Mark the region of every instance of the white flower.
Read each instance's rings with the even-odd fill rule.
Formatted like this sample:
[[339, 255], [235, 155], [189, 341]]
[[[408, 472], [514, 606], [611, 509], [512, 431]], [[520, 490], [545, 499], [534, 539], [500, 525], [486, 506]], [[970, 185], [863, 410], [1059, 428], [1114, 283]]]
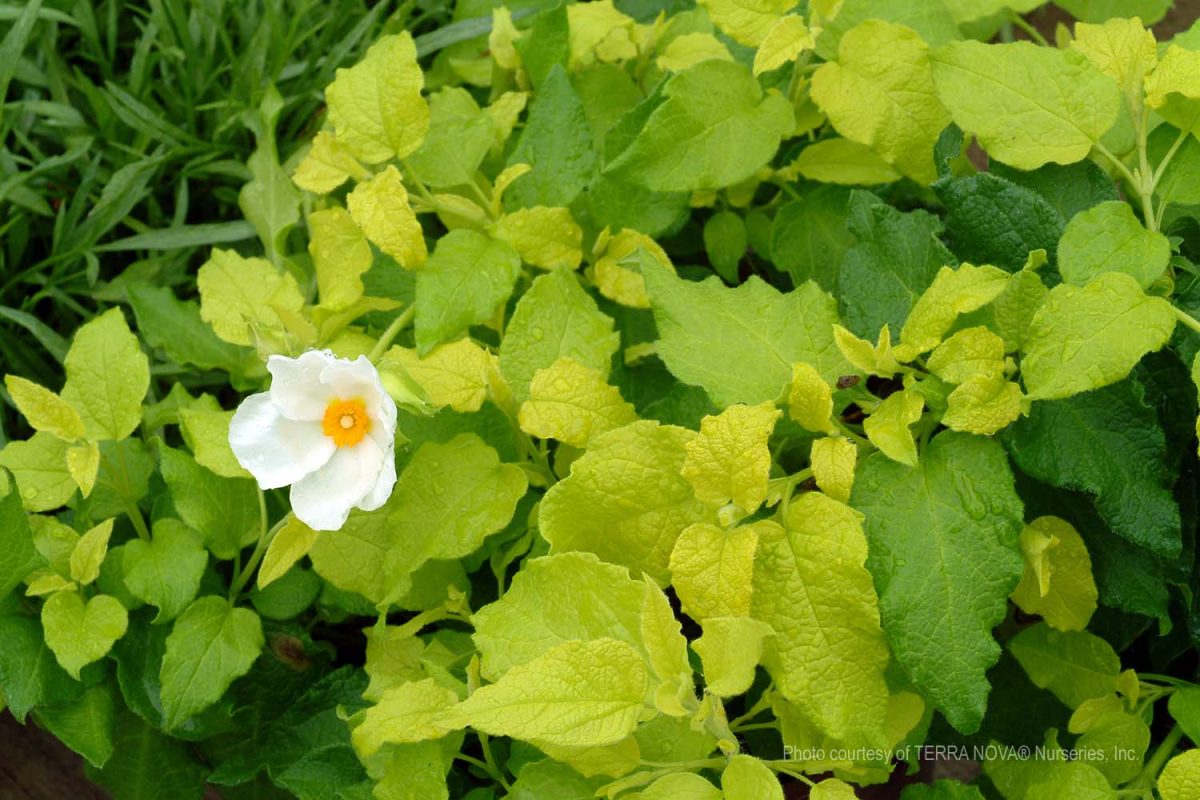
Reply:
[[256, 478], [260, 488], [268, 489], [291, 485], [290, 498], [295, 516], [314, 530], [337, 530], [345, 523], [352, 506], [370, 512], [386, 503], [396, 481], [394, 442], [397, 414], [396, 405], [381, 384], [379, 373], [364, 355], [352, 362], [315, 349], [295, 358], [271, 355], [266, 366], [273, 377], [270, 390], [246, 397], [232, 418], [229, 434], [230, 445], [240, 464]]

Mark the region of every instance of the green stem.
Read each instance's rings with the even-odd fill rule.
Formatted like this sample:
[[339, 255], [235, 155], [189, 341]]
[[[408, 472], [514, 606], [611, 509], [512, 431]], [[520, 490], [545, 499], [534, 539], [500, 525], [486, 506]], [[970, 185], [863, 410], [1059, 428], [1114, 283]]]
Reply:
[[1151, 181], [1150, 190], [1152, 193], [1156, 189], [1164, 174], [1167, 167], [1179, 149], [1190, 135], [1188, 131], [1181, 131], [1175, 141], [1154, 170], [1153, 176]]
[[268, 530], [266, 526], [268, 521], [264, 494], [259, 490], [260, 511], [262, 518], [261, 532], [253, 552], [243, 568], [239, 569], [236, 573], [236, 577], [231, 586], [229, 597], [231, 603], [245, 589], [265, 554], [271, 542], [289, 518], [285, 516]]
[[384, 354], [401, 331], [411, 323], [415, 314], [415, 306], [411, 305], [398, 315], [380, 337], [368, 357], [372, 363], [376, 363]]
[[1183, 730], [1176, 724], [1146, 762], [1144, 768], [1134, 781], [1127, 785], [1126, 789], [1132, 789], [1143, 787], [1147, 796], [1155, 780], [1162, 768], [1173, 753], [1175, 748], [1183, 736]]
[[731, 726], [731, 730], [736, 733], [739, 733], [752, 730], [773, 729], [778, 729], [780, 724], [776, 721], [771, 722], [753, 723], [742, 725], [735, 727]]
[[478, 732], [478, 736], [485, 761], [488, 767], [488, 772], [503, 788], [507, 792], [511, 792], [511, 786], [505, 778], [503, 772], [498, 765], [495, 760], [490, 747], [490, 738], [486, 733]]
[[1195, 332], [1200, 333], [1200, 321], [1181, 309], [1175, 307], [1174, 311], [1178, 321]]
[[1138, 181], [1134, 175], [1124, 163], [1101, 143], [1097, 141], [1094, 145], [1095, 149], [1109, 159], [1123, 176], [1135, 189], [1139, 186]]
[[758, 700], [748, 711], [732, 720], [729, 724], [731, 729], [747, 722], [770, 708], [770, 698], [765, 690]]
[[1145, 226], [1152, 231], [1157, 231], [1157, 219], [1153, 206], [1153, 171], [1150, 169], [1147, 150], [1147, 115], [1143, 110], [1138, 120], [1137, 146], [1139, 162], [1138, 181], [1135, 185], [1140, 196]]
[[1029, 35], [1032, 40], [1041, 46], [1050, 47], [1049, 43], [1039, 31], [1026, 20], [1018, 14], [1013, 14], [1012, 19], [1012, 23]]
[[406, 160], [400, 158], [400, 162], [405, 174], [406, 183], [410, 183], [415, 187], [419, 195], [431, 206], [436, 208], [437, 204], [432, 195], [422, 181], [417, 178], [416, 174]]
[[142, 515], [139, 508], [135, 502], [125, 502], [126, 513], [133, 525], [139, 538], [145, 541], [150, 541], [151, 537], [150, 532]]

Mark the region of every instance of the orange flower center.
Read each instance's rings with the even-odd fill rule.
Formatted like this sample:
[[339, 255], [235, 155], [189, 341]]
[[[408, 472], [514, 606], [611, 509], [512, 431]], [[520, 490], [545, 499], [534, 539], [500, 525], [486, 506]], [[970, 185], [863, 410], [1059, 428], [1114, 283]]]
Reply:
[[370, 429], [370, 421], [363, 401], [357, 397], [350, 399], [335, 399], [327, 406], [322, 423], [324, 434], [332, 439], [338, 447], [352, 446], [358, 444]]

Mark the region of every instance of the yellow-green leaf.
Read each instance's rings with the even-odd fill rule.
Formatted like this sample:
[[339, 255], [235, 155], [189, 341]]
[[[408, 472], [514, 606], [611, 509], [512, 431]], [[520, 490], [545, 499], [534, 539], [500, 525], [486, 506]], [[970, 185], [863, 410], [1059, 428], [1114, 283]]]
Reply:
[[332, 310], [342, 310], [351, 306], [363, 296], [362, 275], [371, 268], [373, 257], [370, 247], [363, 232], [346, 209], [339, 205], [311, 213], [308, 217], [309, 249], [316, 274], [321, 305]]
[[691, 484], [698, 498], [707, 503], [723, 505], [731, 501], [748, 513], [755, 512], [766, 498], [771, 457], [767, 442], [781, 413], [771, 401], [752, 406], [741, 404], [731, 406], [717, 416], [706, 416], [701, 422], [700, 434], [685, 445], [687, 454], [681, 473]]
[[351, 732], [351, 741], [360, 759], [366, 759], [378, 752], [386, 744], [403, 744], [441, 738], [453, 728], [437, 724], [438, 717], [458, 702], [458, 696], [451, 690], [438, 685], [432, 677], [422, 680], [401, 684], [383, 692], [377, 704], [367, 709], [363, 721]]
[[818, 487], [831, 498], [840, 502], [848, 502], [853, 485], [855, 468], [857, 460], [857, 447], [848, 439], [838, 435], [834, 435], [813, 441], [810, 456], [810, 464]]
[[1192, 749], [1181, 753], [1170, 760], [1157, 778], [1157, 785], [1163, 800], [1191, 800], [1191, 798], [1200, 797], [1200, 749]]
[[935, 91], [928, 47], [916, 32], [904, 26], [878, 20], [867, 20], [843, 35], [839, 44], [837, 61], [823, 64], [813, 76], [812, 96], [842, 136], [872, 148], [904, 174], [927, 185], [937, 176], [933, 161], [933, 146], [951, 118]]
[[802, 17], [793, 14], [782, 17], [775, 21], [765, 35], [756, 53], [753, 65], [753, 71], [756, 76], [775, 69], [796, 59], [799, 54], [815, 47], [815, 38]]
[[863, 743], [881, 743], [889, 694], [883, 674], [891, 657], [880, 626], [879, 607], [871, 575], [866, 569], [867, 545], [860, 513], [817, 492], [807, 492], [792, 500], [785, 519], [783, 536], [760, 539], [754, 574], [753, 616], [769, 624], [776, 632], [767, 642], [763, 661], [782, 695], [795, 704], [828, 736]]
[[833, 410], [832, 389], [817, 370], [810, 364], [799, 362], [793, 364], [792, 381], [788, 396], [788, 412], [791, 418], [807, 429], [816, 432], [832, 432], [834, 427], [831, 421]]
[[608, 638], [589, 641], [567, 641], [552, 648], [528, 663], [514, 667], [495, 683], [478, 689], [448, 714], [447, 721], [470, 726], [485, 733], [564, 746], [598, 746], [616, 743], [632, 733], [638, 721], [648, 684], [648, 673], [642, 657], [627, 643]]
[[362, 60], [351, 68], [338, 69], [336, 78], [326, 91], [326, 100], [338, 140], [344, 143], [353, 155], [369, 165], [397, 157], [403, 158], [417, 149], [424, 139], [429, 125], [429, 108], [422, 95], [423, 75], [417, 61], [416, 47], [410, 34], [406, 31], [396, 35], [385, 36], [371, 46]]
[[299, 188], [319, 194], [327, 194], [340, 186], [351, 177], [361, 180], [369, 174], [355, 158], [348, 147], [330, 132], [322, 131], [316, 134], [307, 152], [292, 175], [292, 180]]
[[48, 432], [37, 432], [27, 440], [11, 440], [0, 451], [0, 466], [9, 469], [15, 478], [23, 506], [28, 511], [35, 512], [55, 509], [65, 504], [75, 493], [77, 485], [68, 469], [66, 455], [69, 445]]
[[780, 17], [796, 4], [792, 0], [699, 0], [699, 4], [706, 9], [710, 18], [721, 30], [740, 43], [753, 47], [760, 45]]
[[347, 204], [352, 217], [370, 241], [403, 266], [412, 269], [422, 266], [428, 254], [422, 230], [410, 205], [400, 172], [390, 164], [386, 169], [369, 180], [359, 184], [347, 197]]
[[80, 537], [70, 557], [70, 568], [71, 578], [80, 585], [87, 585], [96, 580], [99, 575], [101, 566], [108, 552], [108, 544], [113, 528], [114, 520], [110, 518], [96, 525]]
[[1147, 296], [1134, 278], [1123, 273], [1103, 273], [1083, 287], [1060, 285], [1051, 290], [1033, 317], [1021, 364], [1022, 376], [1032, 399], [1056, 399], [1106, 386], [1124, 378], [1145, 354], [1158, 349], [1167, 343], [1175, 327], [1176, 318], [1170, 303], [1163, 298]]
[[65, 456], [68, 473], [78, 487], [83, 497], [88, 497], [94, 487], [98, 473], [100, 460], [100, 450], [98, 444], [94, 441], [86, 441], [72, 445], [67, 448]]
[[674, 273], [674, 267], [662, 247], [650, 237], [631, 229], [623, 229], [608, 240], [605, 249], [595, 265], [595, 284], [601, 294], [623, 305], [635, 308], [648, 308], [650, 305], [638, 259], [638, 251]]
[[947, 382], [957, 384], [964, 382], [976, 375], [990, 376], [1004, 372], [1005, 347], [1003, 339], [985, 327], [979, 326], [958, 331], [938, 346], [929, 357], [927, 364], [928, 370]]
[[67, 379], [61, 394], [62, 398], [74, 408], [83, 422], [88, 438], [94, 440], [121, 440], [136, 429], [142, 418], [142, 401], [149, 387], [149, 364], [137, 338], [129, 329], [122, 311], [114, 307], [77, 329], [65, 362]]
[[701, 658], [707, 692], [720, 697], [729, 697], [746, 693], [753, 681], [755, 670], [763, 654], [764, 641], [775, 632], [770, 625], [750, 617], [739, 616], [735, 617], [712, 617], [705, 619], [702, 625], [704, 633], [691, 645]]
[[41, 616], [46, 645], [54, 654], [60, 665], [73, 677], [78, 679], [82, 668], [104, 657], [111, 649], [113, 644], [125, 634], [128, 626], [128, 615], [123, 605], [114, 597], [100, 594], [85, 602], [77, 591], [61, 591], [49, 597], [42, 609]]
[[1049, 625], [1060, 630], [1083, 630], [1097, 607], [1098, 590], [1093, 576], [1090, 556], [1082, 538], [1070, 523], [1057, 517], [1042, 516], [1027, 524], [1021, 534], [1020, 543], [1025, 562], [1025, 571], [1011, 598], [1027, 613], [1041, 615]]
[[233, 251], [214, 248], [209, 259], [197, 273], [197, 285], [201, 299], [201, 316], [221, 339], [233, 344], [251, 346], [256, 343], [255, 329], [281, 329], [286, 326], [281, 315], [298, 313], [305, 303], [298, 284], [291, 274], [278, 269], [267, 260], [260, 258], [245, 258]]
[[848, 185], [871, 185], [891, 183], [901, 179], [901, 174], [878, 153], [866, 145], [852, 140], [835, 137], [817, 142], [805, 148], [791, 165], [783, 171], [784, 175], [793, 178], [798, 175], [821, 182]]
[[870, 441], [892, 460], [911, 466], [917, 465], [917, 450], [910, 426], [920, 419], [924, 406], [924, 400], [921, 394], [913, 390], [904, 390], [888, 395], [862, 424]]
[[674, 37], [669, 41], [655, 61], [660, 70], [671, 72], [681, 72], [701, 62], [714, 59], [730, 61], [734, 59], [726, 46], [718, 39], [710, 33], [702, 32], [691, 32]]
[[13, 402], [34, 430], [47, 432], [67, 441], [72, 441], [85, 437], [84, 424], [78, 412], [57, 394], [42, 386], [19, 376], [10, 374], [5, 376], [5, 385]]
[[951, 429], [983, 435], [994, 434], [1017, 419], [1022, 409], [1022, 393], [1019, 385], [1006, 379], [1001, 373], [971, 375], [947, 397], [948, 409], [941, 422]]
[[521, 406], [518, 417], [521, 429], [535, 437], [553, 439], [578, 447], [585, 447], [593, 437], [636, 421], [638, 417], [634, 407], [622, 398], [618, 389], [608, 384], [604, 375], [565, 356], [550, 366], [535, 373], [530, 384], [529, 397]]
[[292, 515], [287, 520], [271, 541], [258, 571], [257, 584], [260, 589], [265, 587], [284, 575], [302, 558], [308, 554], [319, 534]]
[[547, 269], [562, 268], [575, 269], [582, 259], [583, 232], [567, 208], [536, 206], [517, 210], [500, 218], [488, 229], [495, 237], [510, 244], [526, 263]]
[[710, 523], [696, 523], [684, 529], [676, 541], [669, 563], [672, 584], [686, 613], [695, 620], [702, 621], [710, 617], [746, 616], [750, 613], [754, 559], [761, 530], [778, 536], [778, 525], [772, 521], [763, 520], [726, 531]]
[[1156, 41], [1153, 32], [1145, 28], [1140, 20], [1116, 18], [1100, 24], [1076, 23], [1071, 47], [1085, 56], [1096, 68], [1116, 81], [1120, 89], [1130, 101], [1136, 101], [1140, 104], [1144, 79], [1155, 67], [1158, 61]]
[[739, 753], [732, 756], [722, 773], [721, 782], [725, 800], [784, 800], [783, 789], [771, 769], [759, 759], [748, 755]]
[[234, 412], [197, 407], [180, 409], [179, 416], [183, 435], [197, 463], [217, 474], [229, 478], [250, 478], [250, 474], [240, 465], [229, 444], [229, 428]]
[[437, 407], [448, 406], [458, 412], [474, 412], [479, 410], [487, 396], [489, 372], [493, 369], [493, 358], [488, 352], [467, 337], [449, 343], [438, 345], [422, 358], [412, 348], [392, 347], [379, 362], [381, 371], [386, 370], [389, 363], [394, 363], [404, 369], [426, 394], [430, 403]]
[[992, 45], [976, 41], [951, 42], [933, 52], [933, 74], [939, 97], [963, 131], [976, 135], [989, 155], [1020, 170], [1033, 170], [1049, 162], [1068, 164], [1082, 160], [1116, 121], [1121, 99], [1116, 85], [1109, 77], [1100, 73], [1081, 53], [1037, 46], [1026, 41]]
[[901, 330], [901, 344], [896, 349], [897, 356], [903, 360], [909, 360], [937, 346], [959, 316], [980, 308], [994, 300], [1008, 285], [1010, 275], [994, 266], [963, 264], [957, 268], [942, 267], [932, 282], [913, 307]]

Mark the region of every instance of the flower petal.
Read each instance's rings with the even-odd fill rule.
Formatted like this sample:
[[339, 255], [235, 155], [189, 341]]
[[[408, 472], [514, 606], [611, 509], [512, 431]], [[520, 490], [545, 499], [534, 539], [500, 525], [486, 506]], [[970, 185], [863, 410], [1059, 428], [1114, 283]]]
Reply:
[[383, 424], [390, 438], [395, 432], [397, 412], [395, 403], [384, 389], [378, 371], [368, 358], [360, 355], [355, 361], [337, 359], [326, 365], [321, 374], [320, 380], [339, 398], [361, 397], [366, 405], [369, 414], [376, 423]]
[[240, 464], [256, 478], [261, 489], [271, 489], [294, 483], [325, 464], [333, 454], [336, 447], [330, 438], [324, 435], [319, 422], [298, 421], [285, 417], [269, 393], [259, 393], [247, 397], [237, 409], [230, 423], [229, 440], [232, 449]]
[[325, 351], [309, 350], [297, 358], [274, 355], [269, 357], [267, 367], [272, 376], [270, 395], [284, 415], [293, 420], [320, 421], [329, 403], [335, 396], [333, 390], [321, 382], [322, 371], [339, 360]]
[[381, 473], [386, 467], [384, 454], [373, 437], [367, 436], [356, 446], [339, 448], [323, 466], [292, 485], [290, 495], [293, 511], [297, 518], [315, 530], [338, 530], [345, 523], [350, 510], [374, 489]]
[[387, 448], [383, 454], [383, 467], [373, 488], [356, 504], [358, 508], [364, 511], [373, 511], [383, 506], [390, 497], [397, 479], [394, 448]]

